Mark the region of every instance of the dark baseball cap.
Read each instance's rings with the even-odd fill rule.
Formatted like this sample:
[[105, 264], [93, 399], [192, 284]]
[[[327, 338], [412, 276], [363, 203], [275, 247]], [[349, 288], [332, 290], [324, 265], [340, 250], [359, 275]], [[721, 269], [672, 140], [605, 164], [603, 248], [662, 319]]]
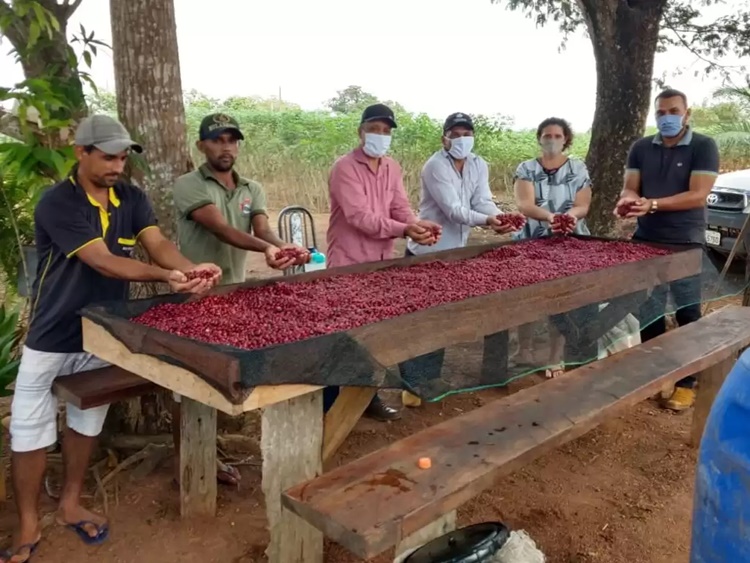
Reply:
[[461, 125], [466, 127], [473, 131], [474, 130], [474, 126], [472, 118], [468, 114], [459, 112], [450, 115], [446, 120], [443, 127], [443, 131], [446, 132], [456, 126]]
[[244, 141], [244, 136], [240, 130], [238, 122], [229, 115], [222, 113], [215, 113], [207, 116], [202, 120], [199, 129], [199, 140], [214, 139], [226, 132], [231, 132], [239, 139]]
[[383, 104], [375, 104], [367, 107], [363, 112], [361, 120], [361, 124], [368, 122], [380, 120], [388, 122], [393, 128], [397, 128], [394, 112], [387, 106]]
[[92, 146], [109, 155], [115, 155], [125, 150], [130, 149], [138, 153], [142, 153], [143, 149], [141, 145], [132, 140], [130, 135], [124, 126], [114, 118], [101, 114], [87, 117], [80, 122], [76, 130], [74, 143], [78, 146]]

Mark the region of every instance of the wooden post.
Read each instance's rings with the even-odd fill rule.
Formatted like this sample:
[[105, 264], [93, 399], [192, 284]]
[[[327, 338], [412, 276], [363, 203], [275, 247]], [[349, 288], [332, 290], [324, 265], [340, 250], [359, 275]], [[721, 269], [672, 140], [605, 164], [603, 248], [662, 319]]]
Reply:
[[402, 539], [397, 544], [394, 552], [395, 556], [393, 563], [402, 563], [413, 551], [431, 541], [456, 529], [456, 511], [453, 510], [410, 535]]
[[377, 392], [377, 388], [365, 387], [342, 387], [338, 396], [328, 412], [326, 413], [324, 421], [324, 434], [322, 456], [324, 464], [330, 461], [335, 453], [350, 433], [359, 420]]
[[180, 405], [181, 410], [180, 433], [181, 437], [180, 452], [180, 511], [182, 517], [199, 516], [216, 516], [217, 480], [216, 455], [217, 418], [216, 409], [183, 396]]
[[715, 398], [726, 378], [736, 362], [737, 356], [734, 354], [728, 358], [717, 364], [701, 372], [697, 377], [698, 384], [697, 395], [693, 415], [691, 437], [691, 444], [695, 447], [699, 447], [705, 425]]
[[297, 484], [316, 477], [322, 472], [323, 414], [323, 391], [317, 391], [263, 408], [261, 421], [262, 487], [265, 497], [270, 537], [270, 542], [266, 553], [269, 563], [323, 563], [323, 534], [311, 525], [283, 507], [281, 503], [281, 493]]

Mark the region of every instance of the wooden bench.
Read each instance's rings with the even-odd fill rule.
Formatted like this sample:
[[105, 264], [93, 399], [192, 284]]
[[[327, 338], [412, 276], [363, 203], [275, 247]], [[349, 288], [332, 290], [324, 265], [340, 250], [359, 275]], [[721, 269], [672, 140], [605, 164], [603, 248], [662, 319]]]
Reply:
[[[401, 440], [367, 456], [289, 489], [281, 498], [284, 506], [362, 559], [369, 559], [396, 545], [396, 555], [449, 530], [455, 523], [455, 509], [497, 483], [498, 479], [537, 458], [544, 453], [586, 433], [601, 422], [646, 399], [668, 384], [695, 374], [701, 378], [693, 422], [693, 441], [697, 444], [714, 397], [741, 350], [750, 344], [750, 308], [729, 307], [643, 344], [496, 401]], [[429, 456], [433, 464], [429, 470], [418, 469], [417, 460]], [[302, 556], [298, 562], [315, 560]]]
[[141, 396], [156, 391], [159, 387], [151, 382], [137, 375], [116, 366], [109, 366], [102, 368], [78, 373], [58, 378], [53, 382], [53, 392], [58, 398], [84, 410]]

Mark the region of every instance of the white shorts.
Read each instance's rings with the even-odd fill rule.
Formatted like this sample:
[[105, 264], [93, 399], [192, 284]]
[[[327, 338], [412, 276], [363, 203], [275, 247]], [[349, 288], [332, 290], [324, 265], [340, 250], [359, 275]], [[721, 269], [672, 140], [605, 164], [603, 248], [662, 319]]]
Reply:
[[[108, 366], [110, 364], [86, 352], [74, 353], [54, 353], [35, 351], [24, 346], [15, 386], [11, 410], [10, 432], [11, 436], [11, 450], [15, 452], [24, 452], [47, 448], [57, 442], [57, 400], [51, 391], [54, 378]], [[98, 436], [101, 432], [109, 406], [105, 405], [85, 410], [80, 409], [70, 404], [66, 404], [67, 426], [81, 435], [92, 437]]]

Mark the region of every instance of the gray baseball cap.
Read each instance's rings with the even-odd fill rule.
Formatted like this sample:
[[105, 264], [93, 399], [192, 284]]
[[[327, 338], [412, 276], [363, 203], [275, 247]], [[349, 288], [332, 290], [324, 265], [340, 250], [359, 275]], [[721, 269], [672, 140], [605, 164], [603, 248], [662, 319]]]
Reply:
[[130, 149], [138, 153], [144, 152], [142, 146], [133, 141], [124, 126], [118, 121], [106, 115], [92, 115], [81, 121], [76, 131], [75, 138], [75, 146], [93, 146], [105, 153], [111, 155], [115, 155], [125, 150]]

